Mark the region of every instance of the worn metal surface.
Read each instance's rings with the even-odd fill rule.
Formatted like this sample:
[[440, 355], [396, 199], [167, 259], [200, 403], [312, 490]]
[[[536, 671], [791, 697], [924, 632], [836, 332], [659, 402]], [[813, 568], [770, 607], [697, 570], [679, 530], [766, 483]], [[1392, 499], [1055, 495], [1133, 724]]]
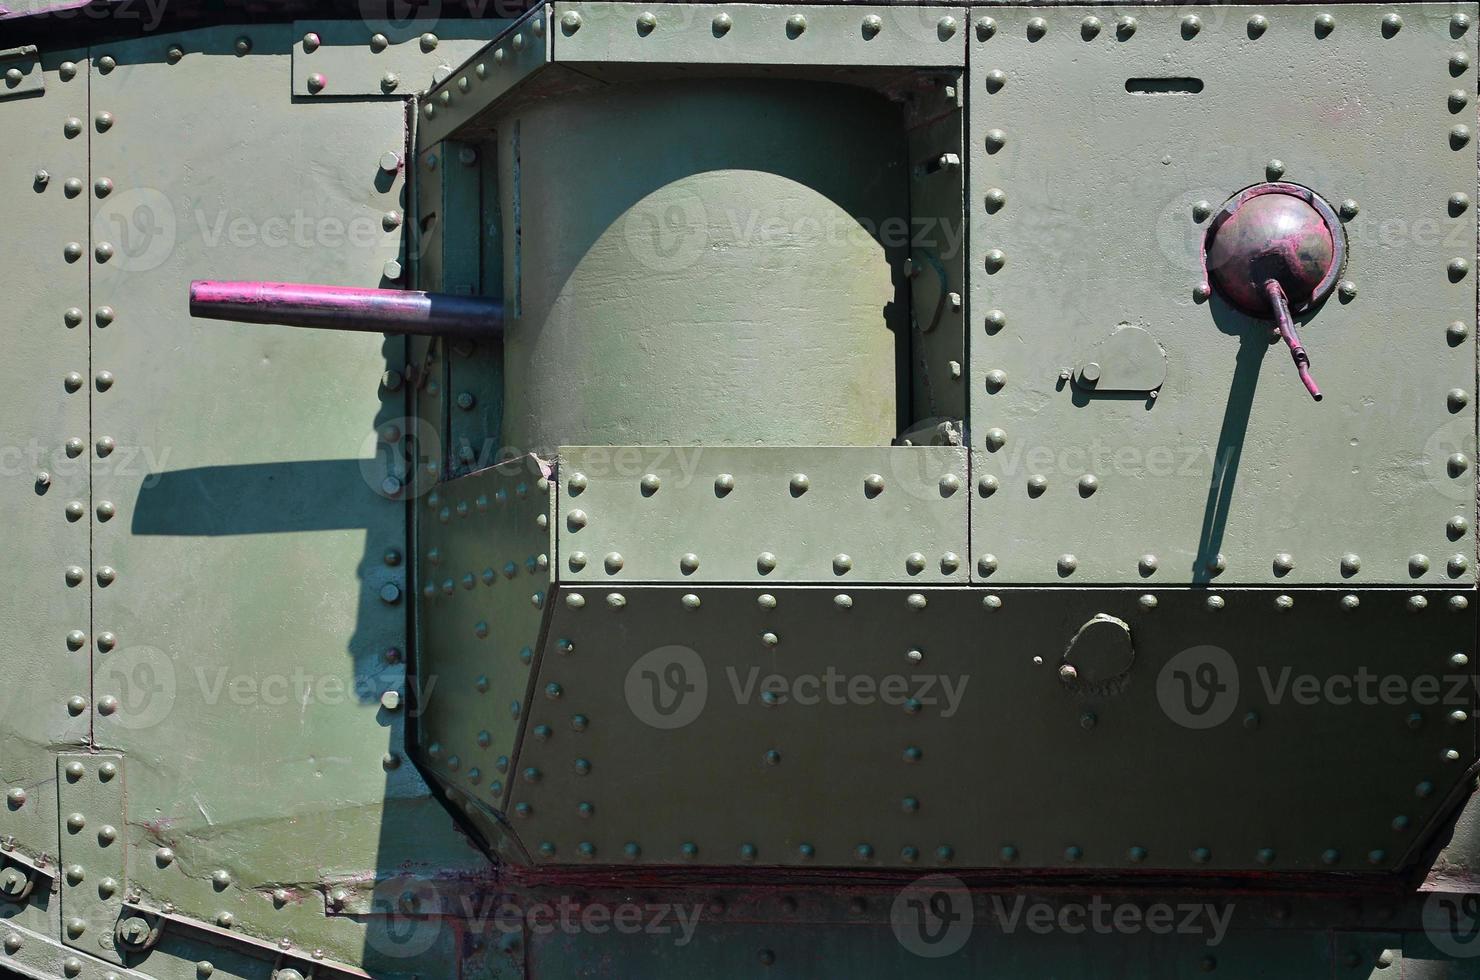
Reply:
[[190, 312], [194, 318], [392, 334], [414, 334], [466, 339], [495, 339], [502, 330], [503, 309], [499, 303], [469, 296], [399, 289], [373, 289], [315, 284], [260, 282], [221, 282], [198, 280], [189, 284]]
[[840, 586], [883, 582], [966, 583], [968, 488], [965, 449], [940, 447], [752, 449], [693, 447], [565, 447], [560, 450], [558, 578], [563, 582], [837, 582]]
[[501, 36], [473, 55], [420, 103], [421, 120], [417, 133], [417, 147], [425, 149], [443, 141], [525, 80], [546, 66], [551, 61], [551, 40], [547, 27], [550, 7], [546, 4], [534, 7]]
[[966, 416], [965, 295], [968, 275], [963, 161], [965, 153], [963, 73], [923, 75], [907, 103], [908, 149], [910, 172], [909, 220], [894, 222], [885, 234], [906, 234], [909, 245], [908, 281], [911, 315], [910, 357], [911, 379], [910, 425], [904, 435], [915, 444], [962, 444], [961, 431]]
[[[0, 838], [13, 838], [14, 854], [33, 863], [45, 856], [53, 871], [59, 843], [55, 753], [87, 744], [89, 732], [91, 622], [88, 586], [89, 544], [88, 395], [87, 262], [70, 260], [67, 245], [88, 241], [88, 205], [82, 189], [88, 173], [86, 142], [79, 123], [87, 114], [88, 67], [83, 51], [46, 54], [47, 94], [0, 102], [0, 130], [27, 135], [0, 154], [0, 190], [8, 216], [0, 230], [6, 269], [5, 303], [0, 304], [0, 321], [9, 353], [0, 363], [0, 412], [5, 420], [0, 518], [9, 545], [7, 560], [0, 564], [0, 733]], [[60, 936], [59, 902], [42, 902], [46, 889], [17, 913], [24, 925]]]
[[[554, 538], [549, 528], [553, 501], [547, 464], [534, 457], [526, 457], [440, 484], [417, 507], [421, 525], [417, 560], [419, 677], [418, 760], [445, 785], [501, 814], [506, 808], [510, 767], [523, 718], [553, 577], [551, 569]], [[499, 835], [493, 828], [484, 828], [490, 842]]]
[[365, 3], [360, 21], [306, 20], [294, 23], [292, 94], [299, 96], [379, 96], [408, 97], [425, 92], [512, 23], [513, 19], [442, 20], [431, 11], [406, 10], [411, 16], [394, 17], [395, 7]]
[[124, 964], [127, 951], [115, 933], [128, 889], [126, 820], [126, 765], [122, 754], [66, 754], [57, 755], [56, 772], [60, 829], [58, 864], [61, 874], [62, 938], [66, 945], [114, 963]]
[[[403, 760], [405, 616], [404, 504], [386, 493], [382, 440], [405, 425], [400, 394], [379, 384], [384, 372], [401, 368], [405, 342], [366, 335], [190, 321], [183, 288], [194, 278], [304, 279], [364, 287], [382, 285], [383, 265], [399, 253], [400, 230], [383, 217], [403, 208], [399, 168], [380, 164], [406, 144], [402, 106], [389, 101], [293, 103], [287, 89], [293, 33], [283, 24], [123, 42], [96, 49], [90, 113], [93, 181], [111, 180], [107, 193], [93, 195], [92, 517], [96, 597], [96, 740], [130, 759], [129, 881], [153, 906], [170, 902], [182, 914], [397, 976], [412, 964], [384, 958], [365, 922], [324, 916], [324, 877], [418, 867], [431, 875], [485, 866]], [[173, 64], [162, 52], [172, 41], [191, 53]], [[244, 32], [251, 40], [250, 58], [235, 49]]]
[[[1405, 4], [1397, 30], [1382, 26], [1388, 9], [1366, 6], [1146, 7], [1129, 14], [1091, 7], [979, 8], [971, 38], [971, 182], [975, 254], [972, 293], [972, 437], [977, 475], [991, 475], [1001, 489], [976, 501], [972, 544], [999, 565], [989, 582], [1438, 584], [1474, 582], [1475, 452], [1475, 248], [1473, 112], [1474, 7]], [[1251, 184], [1277, 178], [1309, 187], [1343, 210], [1349, 258], [1338, 294], [1300, 324], [1325, 399], [1315, 406], [1262, 324], [1201, 293], [1200, 247], [1205, 223], [1227, 198]], [[1118, 322], [1147, 327], [1167, 350], [1168, 376], [1156, 398], [1088, 394], [1066, 376]], [[1065, 153], [1064, 133], [1092, 151]], [[1058, 567], [1066, 553], [1077, 560], [1071, 575]], [[1171, 82], [1198, 79], [1200, 92]]]
[[[1451, 593], [1312, 591], [1277, 598], [1266, 591], [1227, 591], [1212, 597], [1184, 591], [1064, 590], [887, 589], [608, 587], [561, 588], [525, 726], [550, 735], [522, 741], [512, 802], [517, 833], [542, 863], [757, 865], [862, 869], [927, 867], [1093, 870], [1370, 872], [1402, 867], [1467, 785], [1465, 771], [1475, 758], [1472, 615], [1450, 610]], [[1099, 613], [1128, 622], [1135, 653], [1127, 669], [1096, 684], [1065, 677], [1063, 653], [1079, 626]]]
[[556, 60], [564, 62], [609, 62], [758, 65], [885, 65], [903, 67], [963, 66], [966, 26], [961, 11], [936, 6], [870, 7], [852, 5], [832, 7], [810, 6], [803, 12], [793, 6], [766, 4], [686, 4], [650, 11], [636, 10], [626, 3], [556, 2], [550, 15]]
[[0, 90], [0, 100], [43, 93], [45, 88], [45, 75], [38, 50], [34, 45], [25, 45], [21, 47], [0, 51], [0, 77], [4, 77]]

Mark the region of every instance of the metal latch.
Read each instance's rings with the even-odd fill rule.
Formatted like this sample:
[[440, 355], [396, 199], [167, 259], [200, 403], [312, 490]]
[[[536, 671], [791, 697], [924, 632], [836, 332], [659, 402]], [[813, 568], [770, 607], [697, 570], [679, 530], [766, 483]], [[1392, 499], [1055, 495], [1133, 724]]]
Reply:
[[0, 51], [0, 74], [3, 78], [3, 83], [0, 87], [0, 100], [44, 92], [44, 76], [37, 47], [33, 44]]

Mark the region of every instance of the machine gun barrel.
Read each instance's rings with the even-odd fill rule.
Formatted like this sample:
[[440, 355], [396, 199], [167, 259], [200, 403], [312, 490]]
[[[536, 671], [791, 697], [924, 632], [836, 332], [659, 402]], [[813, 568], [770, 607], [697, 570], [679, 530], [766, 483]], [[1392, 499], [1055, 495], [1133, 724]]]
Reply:
[[487, 298], [415, 291], [269, 282], [196, 280], [190, 286], [190, 315], [201, 318], [392, 334], [414, 334], [476, 340], [499, 336], [503, 328], [503, 303]]

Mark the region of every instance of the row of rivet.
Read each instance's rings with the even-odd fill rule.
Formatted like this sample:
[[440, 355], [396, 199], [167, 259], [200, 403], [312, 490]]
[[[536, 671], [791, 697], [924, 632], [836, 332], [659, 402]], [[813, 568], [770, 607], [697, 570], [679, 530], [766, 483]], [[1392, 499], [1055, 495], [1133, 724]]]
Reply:
[[[1454, 554], [1445, 562], [1445, 571], [1452, 578], [1462, 577], [1470, 568], [1469, 558], [1462, 554]], [[1420, 578], [1431, 570], [1431, 560], [1425, 554], [1414, 554], [1408, 559], [1408, 570], [1411, 578]], [[1275, 577], [1284, 577], [1295, 569], [1294, 557], [1287, 553], [1277, 553], [1270, 564]], [[1351, 578], [1357, 575], [1362, 564], [1358, 555], [1347, 553], [1338, 560], [1342, 578]], [[1137, 560], [1137, 570], [1144, 579], [1156, 574], [1160, 567], [1158, 556], [1147, 553]], [[1066, 578], [1079, 568], [1076, 555], [1066, 553], [1057, 557], [1056, 564], [1058, 573]], [[983, 578], [994, 574], [999, 566], [997, 556], [985, 553], [977, 561], [977, 571]], [[1217, 577], [1228, 569], [1227, 557], [1220, 553], [1203, 565], [1209, 575]], [[1449, 527], [1468, 526], [1466, 519], [1458, 516], [1450, 520]]]
[[[788, 16], [784, 25], [784, 33], [787, 38], [794, 41], [802, 38], [809, 26], [805, 14], [795, 13]], [[882, 17], [871, 14], [862, 17], [858, 25], [864, 41], [872, 40], [881, 34], [885, 26]], [[937, 18], [935, 34], [938, 41], [945, 42], [954, 37], [960, 27], [956, 17], [947, 15]], [[651, 36], [660, 23], [657, 15], [650, 11], [645, 11], [635, 19], [635, 29], [638, 36], [645, 38]], [[729, 13], [720, 12], [711, 19], [711, 34], [717, 39], [726, 37], [735, 25]], [[561, 18], [561, 27], [566, 36], [572, 36], [582, 28], [585, 22], [579, 11], [568, 11]]]
[[[1428, 609], [1429, 601], [1424, 595], [1410, 595], [1405, 602], [1405, 608], [1411, 612], [1420, 612]], [[907, 607], [916, 611], [925, 609], [929, 602], [923, 593], [908, 593], [905, 598]], [[1451, 612], [1462, 612], [1469, 607], [1469, 599], [1463, 595], [1451, 595], [1445, 603]], [[702, 598], [696, 593], [682, 593], [679, 598], [682, 605], [690, 611], [702, 608]], [[1347, 593], [1340, 596], [1339, 603], [1344, 610], [1353, 611], [1362, 606], [1359, 595]], [[1211, 594], [1204, 599], [1205, 608], [1216, 612], [1226, 607], [1226, 600], [1222, 594]], [[995, 593], [982, 596], [981, 605], [990, 612], [1003, 607], [1003, 598]], [[606, 596], [607, 605], [614, 610], [624, 609], [627, 604], [626, 595], [613, 591]], [[580, 592], [571, 592], [566, 595], [566, 604], [573, 609], [583, 609], [586, 604], [586, 595]], [[1138, 597], [1138, 606], [1148, 611], [1159, 607], [1159, 599], [1155, 594], [1147, 593]], [[779, 603], [775, 595], [764, 593], [757, 597], [757, 605], [764, 610], [774, 610]], [[1276, 609], [1287, 610], [1294, 608], [1295, 598], [1287, 594], [1278, 594], [1273, 599]], [[853, 597], [845, 592], [834, 595], [834, 605], [840, 609], [851, 609], [855, 603]], [[995, 557], [985, 555], [978, 564], [995, 569]]]
[[[1192, 40], [1201, 34], [1205, 25], [1201, 17], [1195, 14], [1186, 14], [1178, 22], [1177, 31], [1184, 40]], [[1139, 24], [1136, 16], [1124, 15], [1115, 20], [1115, 35], [1118, 41], [1128, 41], [1136, 34]], [[1048, 35], [1050, 27], [1046, 18], [1034, 16], [1025, 23], [1024, 32], [1029, 41], [1038, 42]], [[1261, 38], [1271, 26], [1267, 16], [1256, 14], [1250, 16], [1245, 23], [1245, 33], [1252, 41]], [[1086, 41], [1095, 40], [1106, 26], [1100, 17], [1091, 15], [1083, 18], [1079, 25], [1081, 38]], [[1405, 25], [1398, 13], [1387, 13], [1379, 21], [1379, 31], [1384, 38], [1393, 39]], [[1335, 16], [1322, 12], [1313, 19], [1313, 31], [1316, 37], [1324, 39], [1333, 33], [1337, 25]], [[999, 25], [993, 17], [983, 17], [976, 22], [976, 36], [979, 41], [989, 40], [998, 35]], [[1472, 19], [1464, 12], [1455, 12], [1449, 22], [1451, 36], [1457, 38], [1466, 34]]]
[[[500, 45], [493, 51], [492, 60], [495, 68], [503, 68], [511, 56], [509, 51], [520, 52], [527, 46], [523, 32], [514, 32], [507, 47]], [[429, 119], [435, 117], [438, 105], [445, 107], [450, 106], [453, 100], [453, 86], [445, 86], [434, 92], [432, 96], [422, 107], [423, 114]], [[457, 90], [463, 94], [470, 92], [475, 81], [480, 82], [488, 78], [489, 70], [485, 62], [479, 61], [474, 67], [470, 77], [467, 73], [460, 75], [454, 84]], [[536, 17], [530, 23], [531, 33], [538, 38], [544, 37], [545, 25], [542, 17]], [[315, 78], [322, 80], [322, 76], [310, 76], [308, 82], [311, 91], [315, 90]]]
[[[859, 862], [873, 862], [879, 859], [875, 846], [863, 841], [850, 849], [851, 856]], [[735, 851], [742, 863], [753, 863], [761, 854], [754, 843], [741, 843]], [[696, 860], [700, 853], [700, 846], [691, 840], [679, 844], [677, 856], [686, 862]], [[1016, 845], [1002, 845], [998, 853], [1001, 863], [1020, 863], [1023, 855]], [[1084, 848], [1071, 844], [1062, 851], [1062, 863], [1077, 864], [1085, 859]], [[1188, 852], [1188, 857], [1193, 864], [1209, 864], [1212, 860], [1212, 849], [1205, 847], [1195, 847]], [[1339, 848], [1325, 848], [1319, 856], [1321, 863], [1331, 867], [1342, 863], [1343, 855]], [[1126, 859], [1135, 864], [1145, 863], [1151, 853], [1144, 846], [1131, 846], [1126, 852]], [[954, 847], [943, 843], [933, 851], [937, 863], [950, 863], [956, 857]], [[804, 842], [796, 846], [796, 856], [803, 861], [811, 861], [817, 856], [817, 849], [812, 843]], [[921, 858], [921, 850], [911, 844], [900, 849], [899, 858], [905, 863], [914, 863]], [[1275, 849], [1267, 847], [1255, 851], [1255, 860], [1262, 865], [1274, 864], [1277, 856]], [[634, 840], [623, 844], [623, 856], [630, 861], [643, 856], [642, 846]], [[1372, 865], [1382, 865], [1388, 860], [1386, 849], [1378, 848], [1366, 852], [1366, 862]], [[577, 853], [583, 860], [597, 857], [597, 847], [587, 840], [577, 843]], [[540, 854], [548, 859], [557, 856], [559, 849], [555, 842], [546, 840], [537, 845]], [[1400, 816], [1393, 821], [1394, 829], [1405, 829], [1409, 822], [1407, 817]], [[580, 810], [581, 816], [589, 816], [590, 810]], [[583, 803], [579, 807], [589, 808], [591, 804]]]
[[[866, 475], [862, 482], [864, 496], [870, 499], [876, 498], [884, 492], [887, 483], [881, 474], [873, 473]], [[938, 477], [937, 486], [941, 497], [946, 498], [953, 496], [962, 486], [962, 480], [957, 474], [948, 473]], [[810, 478], [804, 473], [795, 473], [789, 477], [788, 486], [792, 498], [800, 498], [812, 488]], [[733, 474], [721, 473], [714, 480], [714, 492], [716, 497], [725, 498], [735, 491], [737, 484]], [[645, 497], [653, 497], [662, 487], [661, 477], [655, 473], [646, 473], [638, 481], [639, 492]], [[567, 489], [571, 497], [580, 496], [589, 487], [589, 481], [585, 474], [576, 471], [567, 481]], [[580, 516], [580, 526], [584, 526], [585, 516], [582, 511], [572, 511]]]
[[[325, 74], [314, 72], [307, 77], [306, 84], [309, 94], [321, 94], [328, 86], [329, 82]], [[323, 41], [317, 32], [307, 32], [301, 40], [302, 50], [310, 55], [321, 47]], [[391, 42], [383, 33], [374, 33], [369, 40], [369, 49], [376, 54], [385, 51]], [[388, 71], [383, 74], [381, 81], [381, 91], [388, 93], [395, 91], [401, 82], [396, 72]], [[422, 34], [418, 40], [422, 53], [430, 53], [440, 44], [437, 35], [429, 32]]]

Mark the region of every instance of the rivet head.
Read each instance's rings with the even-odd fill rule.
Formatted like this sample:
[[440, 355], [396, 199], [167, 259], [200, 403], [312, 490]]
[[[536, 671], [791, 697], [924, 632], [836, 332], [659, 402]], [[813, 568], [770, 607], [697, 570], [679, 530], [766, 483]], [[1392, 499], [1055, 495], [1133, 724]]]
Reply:
[[865, 495], [871, 498], [877, 496], [885, 490], [885, 481], [881, 474], [870, 474], [865, 478], [864, 483]]
[[325, 90], [327, 86], [327, 81], [326, 76], [320, 73], [311, 73], [306, 80], [307, 91], [311, 94], [317, 94]]
[[1123, 41], [1128, 39], [1135, 34], [1138, 24], [1136, 18], [1132, 16], [1122, 16], [1117, 19], [1117, 35], [1118, 39]]
[[942, 41], [946, 41], [954, 37], [958, 29], [958, 23], [955, 17], [949, 16], [945, 16], [940, 18], [937, 22], [937, 28], [936, 32], [938, 40]]
[[1248, 19], [1247, 26], [1248, 35], [1252, 38], [1257, 38], [1263, 35], [1268, 28], [1269, 23], [1266, 17], [1256, 14]]
[[786, 30], [788, 37], [794, 39], [798, 37], [806, 30], [807, 22], [804, 15], [798, 13], [790, 16], [786, 23]]
[[573, 34], [580, 29], [583, 23], [583, 19], [580, 13], [575, 11], [568, 11], [562, 16], [561, 23], [562, 28], [567, 35]]
[[905, 563], [907, 572], [912, 575], [918, 574], [923, 571], [926, 566], [926, 560], [924, 555], [918, 552], [914, 552], [907, 556]]
[[987, 372], [985, 379], [986, 388], [989, 392], [994, 393], [999, 392], [1005, 385], [1007, 381], [1007, 373], [999, 369], [994, 369]]
[[1278, 159], [1271, 159], [1266, 163], [1265, 168], [1266, 177], [1270, 180], [1276, 180], [1283, 176], [1286, 170], [1286, 167], [1283, 161]]
[[1208, 596], [1205, 604], [1208, 611], [1218, 611], [1223, 609], [1226, 603], [1223, 597], [1218, 595]]
[[80, 259], [83, 253], [83, 249], [81, 243], [77, 242], [67, 242], [64, 247], [64, 258], [69, 262], [74, 262]]
[[1446, 564], [1446, 572], [1451, 577], [1461, 577], [1468, 569], [1468, 560], [1466, 556], [1462, 554], [1455, 554], [1449, 558]]
[[95, 246], [95, 255], [98, 262], [104, 263], [110, 260], [114, 254], [114, 248], [109, 242], [101, 242]]
[[[1456, 281], [1465, 277], [1468, 273], [1471, 265], [1467, 259], [1460, 257], [1456, 257], [1448, 263], [1447, 269], [1450, 279]], [[1468, 131], [1465, 136], [1468, 138]]]
[[1096, 476], [1092, 474], [1084, 474], [1079, 478], [1078, 485], [1081, 495], [1087, 497], [1095, 493], [1099, 486], [1099, 482]]
[[1455, 12], [1450, 19], [1451, 33], [1456, 36], [1464, 34], [1470, 26], [1471, 22], [1471, 18], [1466, 14], [1462, 12]]
[[1187, 15], [1182, 19], [1181, 26], [1181, 30], [1183, 37], [1189, 39], [1196, 36], [1201, 30], [1202, 26], [1202, 20], [1195, 15]]
[[1464, 453], [1454, 453], [1447, 458], [1447, 467], [1451, 476], [1458, 476], [1464, 473], [1469, 467], [1469, 459]]
[[1046, 476], [1039, 474], [1034, 474], [1029, 477], [1027, 484], [1028, 491], [1031, 496], [1038, 496], [1042, 494], [1046, 491], [1048, 484]]
[[777, 557], [773, 553], [767, 552], [763, 552], [758, 556], [757, 563], [757, 569], [762, 574], [768, 574], [776, 568], [777, 564]]
[[656, 474], [648, 473], [641, 478], [640, 485], [640, 489], [644, 496], [651, 496], [660, 490], [661, 480]]
[[16, 787], [9, 790], [7, 794], [7, 802], [12, 809], [18, 809], [26, 803], [28, 796], [24, 788]]
[[790, 490], [793, 496], [800, 496], [806, 492], [810, 486], [809, 478], [805, 474], [797, 473], [792, 476], [790, 480]]
[[115, 117], [111, 112], [104, 110], [96, 113], [94, 117], [95, 128], [100, 132], [104, 132], [110, 129], [115, 121]]
[[67, 706], [69, 713], [75, 716], [80, 715], [86, 711], [88, 704], [87, 699], [79, 695], [74, 695], [68, 699]]
[[1382, 18], [1381, 25], [1383, 36], [1390, 38], [1396, 35], [1403, 28], [1403, 21], [1400, 15], [1396, 13], [1389, 13]]
[[604, 558], [604, 567], [608, 574], [614, 574], [620, 571], [624, 565], [624, 558], [619, 552], [610, 552]]
[[1318, 36], [1324, 37], [1330, 34], [1334, 29], [1336, 25], [1335, 19], [1330, 13], [1321, 13], [1316, 16], [1314, 20], [1315, 31]]
[[998, 567], [998, 561], [995, 555], [989, 554], [985, 554], [978, 559], [977, 564], [978, 573], [983, 577], [988, 577], [994, 573]]
[[1099, 17], [1089, 16], [1083, 19], [1081, 23], [1081, 35], [1084, 40], [1090, 40], [1098, 36], [1102, 29], [1103, 24]]
[[835, 555], [832, 561], [832, 565], [834, 573], [840, 575], [845, 574], [851, 570], [853, 566], [853, 560], [849, 555], [842, 553]]
[[99, 714], [106, 716], [110, 716], [115, 713], [119, 706], [119, 700], [115, 697], [111, 695], [107, 695], [97, 700], [97, 706]]
[[1273, 563], [1274, 570], [1277, 575], [1285, 575], [1294, 569], [1294, 561], [1293, 556], [1287, 553], [1280, 553], [1274, 556]]
[[1004, 147], [1007, 140], [1007, 135], [1002, 129], [989, 129], [985, 135], [984, 142], [988, 151], [994, 153], [1000, 150]]
[[727, 13], [719, 13], [712, 19], [711, 23], [712, 33], [717, 37], [721, 37], [727, 34], [733, 26], [732, 18]]
[[1042, 17], [1034, 17], [1029, 19], [1026, 25], [1026, 30], [1027, 36], [1031, 41], [1035, 41], [1039, 40], [1046, 35], [1048, 28], [1047, 22]]
[[81, 831], [86, 826], [86, 819], [84, 815], [78, 812], [73, 812], [66, 819], [66, 825], [69, 830], [74, 833]]
[[1451, 74], [1456, 76], [1465, 73], [1468, 69], [1470, 65], [1470, 59], [1468, 55], [1462, 52], [1457, 52], [1451, 56], [1449, 63]]
[[85, 512], [85, 507], [81, 501], [75, 500], [69, 502], [65, 508], [65, 513], [69, 520], [75, 521], [80, 519]]
[[883, 28], [883, 20], [878, 15], [867, 15], [862, 22], [862, 32], [865, 39], [871, 39], [877, 36]]
[[1062, 576], [1067, 576], [1072, 574], [1077, 568], [1077, 559], [1075, 555], [1065, 553], [1059, 556], [1057, 560], [1057, 567], [1058, 573]]
[[1406, 608], [1411, 612], [1416, 613], [1424, 611], [1427, 607], [1428, 601], [1426, 597], [1422, 595], [1413, 595], [1408, 598], [1406, 602]]

